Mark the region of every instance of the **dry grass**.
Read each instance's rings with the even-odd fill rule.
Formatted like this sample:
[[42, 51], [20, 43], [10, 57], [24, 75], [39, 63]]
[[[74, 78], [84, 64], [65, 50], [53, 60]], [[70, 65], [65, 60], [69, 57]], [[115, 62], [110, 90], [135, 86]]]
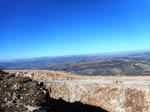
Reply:
[[28, 72], [32, 72], [36, 74], [45, 74], [47, 76], [55, 76], [59, 77], [59, 76], [68, 78], [73, 79], [77, 79], [81, 80], [88, 79], [98, 79], [113, 80], [150, 80], [150, 76], [120, 76], [122, 77], [118, 76], [84, 76], [71, 73], [69, 73], [61, 71], [44, 70], [5, 70], [5, 71], [10, 73], [23, 72], [23, 73]]

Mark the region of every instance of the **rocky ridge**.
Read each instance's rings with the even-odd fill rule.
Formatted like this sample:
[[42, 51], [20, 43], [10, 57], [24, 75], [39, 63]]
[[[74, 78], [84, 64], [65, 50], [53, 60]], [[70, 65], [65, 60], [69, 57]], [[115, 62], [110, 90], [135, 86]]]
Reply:
[[0, 112], [93, 112], [106, 112], [106, 111], [98, 107], [96, 107], [80, 103], [81, 102], [68, 103], [61, 99], [58, 99], [58, 100], [50, 98], [49, 95], [50, 94], [46, 88], [43, 82], [39, 81], [32, 80], [33, 78], [32, 76], [36, 73], [30, 72], [20, 72], [14, 73], [16, 72], [10, 73], [9, 71], [9, 74], [0, 70]]
[[44, 82], [45, 85], [49, 92], [51, 98], [58, 99], [63, 99], [64, 101], [73, 103], [74, 102], [82, 102], [83, 104], [87, 104], [100, 107], [110, 112], [150, 112], [150, 77], [102, 77], [104, 76], [98, 77], [81, 76], [73, 75], [69, 75], [65, 73], [59, 72], [49, 71], [45, 71], [29, 70], [31, 71], [23, 70], [18, 71], [12, 70], [9, 71], [9, 73], [14, 73], [19, 76], [28, 77], [30, 77], [35, 80]]

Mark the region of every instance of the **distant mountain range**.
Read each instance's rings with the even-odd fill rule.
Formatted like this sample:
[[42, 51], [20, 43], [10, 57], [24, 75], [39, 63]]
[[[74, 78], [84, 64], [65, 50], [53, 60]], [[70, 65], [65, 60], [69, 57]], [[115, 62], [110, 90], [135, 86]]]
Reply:
[[145, 51], [141, 52], [130, 52], [110, 53], [101, 54], [81, 55], [68, 56], [56, 57], [44, 57], [27, 59], [9, 60], [1, 60], [0, 64], [0, 68], [5, 69], [39, 69], [56, 70], [61, 71], [72, 72], [77, 74], [86, 75], [132, 75], [150, 75], [150, 52], [147, 51], [143, 52]]

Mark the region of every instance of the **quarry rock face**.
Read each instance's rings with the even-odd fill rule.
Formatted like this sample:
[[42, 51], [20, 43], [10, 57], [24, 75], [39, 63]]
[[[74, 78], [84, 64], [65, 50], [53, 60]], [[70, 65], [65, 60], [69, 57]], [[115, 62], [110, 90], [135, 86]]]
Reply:
[[[100, 107], [110, 112], [150, 112], [150, 77], [90, 77], [72, 76], [62, 75], [58, 73], [54, 75], [49, 72], [44, 71], [44, 72], [39, 71], [29, 71], [33, 73], [32, 78], [33, 78], [39, 81], [43, 81], [45, 84], [47, 89], [48, 89], [50, 97], [56, 99], [60, 99], [60, 98], [67, 102], [80, 102], [84, 104], [87, 104]], [[25, 73], [21, 72], [18, 72], [19, 75]], [[45, 72], [45, 76], [44, 75]]]
[[83, 103], [93, 105], [98, 106], [108, 111], [113, 112], [150, 112], [150, 91], [149, 87], [143, 87], [145, 86], [139, 87], [140, 86], [135, 87], [129, 86], [111, 84], [103, 84], [101, 80], [95, 80], [89, 81], [90, 80], [86, 81], [68, 81], [62, 82], [56, 81], [49, 83], [48, 88], [49, 88], [50, 96], [56, 99], [62, 98], [63, 99], [68, 102], [72, 102], [79, 101]]

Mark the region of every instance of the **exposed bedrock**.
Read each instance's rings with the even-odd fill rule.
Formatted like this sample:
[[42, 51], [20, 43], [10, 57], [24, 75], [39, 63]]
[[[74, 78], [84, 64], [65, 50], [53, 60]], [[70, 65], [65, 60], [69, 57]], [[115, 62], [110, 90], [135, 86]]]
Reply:
[[[88, 77], [75, 77], [77, 76], [71, 77], [67, 76], [57, 73], [57, 75], [53, 75], [49, 72], [45, 73], [45, 70], [42, 74], [40, 70], [40, 74], [32, 72], [32, 78], [33, 78], [39, 81], [43, 81], [48, 89], [49, 91], [50, 97], [56, 99], [63, 99], [64, 101], [73, 103], [74, 102], [81, 102], [84, 104], [92, 105], [95, 106], [100, 107], [110, 112], [150, 112], [150, 77], [118, 77]], [[44, 75], [44, 73], [46, 74], [48, 75]]]
[[63, 82], [56, 81], [49, 83], [47, 88], [49, 89], [50, 96], [53, 98], [57, 99], [61, 98], [68, 102], [72, 102], [79, 101], [83, 103], [97, 106], [107, 110], [107, 111], [114, 112], [150, 112], [150, 91], [149, 87], [141, 87], [123, 86], [125, 85], [118, 86], [117, 84], [115, 85], [102, 84], [102, 83], [97, 81], [97, 84], [94, 80], [93, 82], [87, 81], [67, 81]]
[[44, 83], [39, 83], [36, 81], [34, 81], [28, 77], [25, 77], [15, 76], [15, 74], [8, 74], [0, 70], [0, 112], [108, 112], [98, 107], [94, 106], [81, 103], [82, 102], [75, 102], [73, 103], [67, 102], [61, 99], [54, 99], [49, 97], [49, 95], [48, 91], [43, 84]]

